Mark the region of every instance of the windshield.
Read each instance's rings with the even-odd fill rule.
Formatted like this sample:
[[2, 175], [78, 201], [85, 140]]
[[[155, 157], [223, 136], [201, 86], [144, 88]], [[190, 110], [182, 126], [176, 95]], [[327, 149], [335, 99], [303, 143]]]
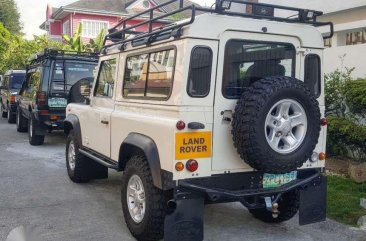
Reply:
[[52, 86], [52, 90], [57, 91], [69, 91], [75, 84], [81, 80], [87, 79], [89, 80], [94, 78], [93, 73], [97, 63], [86, 63], [71, 61], [57, 61], [54, 69], [53, 76]]
[[11, 89], [20, 90], [22, 86], [23, 81], [25, 76], [25, 74], [18, 74], [14, 75], [11, 75], [10, 78], [9, 88]]

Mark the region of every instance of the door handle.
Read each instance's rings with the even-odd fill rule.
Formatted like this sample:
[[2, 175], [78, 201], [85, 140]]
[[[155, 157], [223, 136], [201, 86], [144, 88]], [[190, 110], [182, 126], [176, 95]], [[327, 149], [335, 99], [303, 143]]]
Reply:
[[222, 111], [221, 114], [223, 121], [227, 122], [231, 122], [232, 121], [232, 117], [233, 115], [232, 110], [224, 110], [226, 111]]
[[192, 122], [188, 124], [188, 128], [190, 129], [197, 130], [201, 129], [205, 129], [205, 125], [201, 123], [197, 122]]
[[103, 120], [101, 120], [101, 123], [105, 125], [108, 125], [109, 123], [109, 121]]

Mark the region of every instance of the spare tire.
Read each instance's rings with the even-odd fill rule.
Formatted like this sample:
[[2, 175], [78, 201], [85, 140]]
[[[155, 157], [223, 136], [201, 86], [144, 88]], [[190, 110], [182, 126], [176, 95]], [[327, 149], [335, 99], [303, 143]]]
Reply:
[[233, 117], [232, 128], [232, 133], [234, 144], [241, 158], [252, 167], [257, 170], [269, 173], [285, 173], [293, 171], [302, 166], [311, 156], [318, 142], [320, 131], [320, 120], [321, 116], [318, 102], [315, 97], [301, 80], [289, 77], [268, 77], [258, 81], [245, 90], [241, 98], [237, 103]]

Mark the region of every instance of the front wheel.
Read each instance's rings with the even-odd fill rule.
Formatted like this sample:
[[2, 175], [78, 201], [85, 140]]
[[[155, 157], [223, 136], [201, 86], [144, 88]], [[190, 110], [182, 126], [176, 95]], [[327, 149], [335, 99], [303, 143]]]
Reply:
[[45, 136], [43, 135], [37, 135], [37, 126], [36, 128], [37, 123], [36, 119], [32, 116], [31, 116], [28, 121], [28, 136], [30, 145], [35, 146], [43, 145], [44, 143]]
[[159, 189], [154, 186], [149, 166], [145, 157], [143, 156], [133, 156], [129, 161], [123, 175], [121, 199], [123, 212], [126, 224], [134, 237], [139, 241], [154, 241], [163, 239], [164, 229], [164, 222], [167, 211], [167, 197], [162, 190]]
[[11, 124], [15, 123], [16, 122], [16, 118], [15, 116], [11, 111], [10, 107], [8, 107], [7, 118], [8, 123]]
[[291, 191], [282, 195], [282, 196], [278, 202], [279, 206], [278, 210], [279, 212], [277, 219], [273, 217], [271, 212], [266, 209], [267, 208], [255, 209], [251, 209], [249, 210], [252, 215], [256, 218], [264, 222], [269, 223], [279, 223], [290, 220], [291, 219], [297, 214], [299, 207], [300, 199], [299, 192], [300, 191], [296, 190], [295, 191]]

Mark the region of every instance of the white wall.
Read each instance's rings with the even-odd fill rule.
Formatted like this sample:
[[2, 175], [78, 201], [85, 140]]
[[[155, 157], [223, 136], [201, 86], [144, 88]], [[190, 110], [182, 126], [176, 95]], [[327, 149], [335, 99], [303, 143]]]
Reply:
[[357, 78], [366, 78], [366, 44], [360, 44], [358, 45], [344, 46], [328, 48], [324, 50], [324, 72], [329, 73], [334, 71], [343, 67], [351, 68], [355, 67], [353, 74], [352, 72], [352, 77]]

